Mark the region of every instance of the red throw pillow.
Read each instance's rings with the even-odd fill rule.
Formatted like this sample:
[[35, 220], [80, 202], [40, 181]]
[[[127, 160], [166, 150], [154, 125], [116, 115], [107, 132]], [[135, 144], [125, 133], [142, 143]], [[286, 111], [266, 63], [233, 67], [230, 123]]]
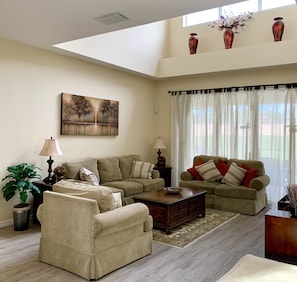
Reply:
[[221, 175], [225, 176], [225, 175], [228, 171], [230, 166], [225, 163], [225, 162], [220, 159], [219, 159], [216, 165], [217, 169], [220, 171]]
[[257, 176], [258, 169], [257, 168], [253, 168], [249, 167], [244, 164], [242, 166], [243, 169], [247, 170], [247, 172], [241, 184], [242, 185], [248, 187], [249, 187], [249, 184], [251, 180]]
[[195, 163], [192, 168], [187, 169], [188, 172], [192, 175], [195, 180], [203, 180], [203, 179], [200, 175], [195, 168], [197, 166], [202, 164], [203, 163], [202, 160], [198, 159]]

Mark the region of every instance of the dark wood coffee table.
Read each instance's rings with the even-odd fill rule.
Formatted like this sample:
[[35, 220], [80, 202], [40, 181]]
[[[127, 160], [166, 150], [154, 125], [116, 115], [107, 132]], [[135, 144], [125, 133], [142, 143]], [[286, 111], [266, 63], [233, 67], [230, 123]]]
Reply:
[[199, 216], [205, 217], [205, 197], [206, 191], [197, 190], [189, 188], [181, 187], [182, 191], [178, 194], [168, 194], [164, 189], [160, 190], [142, 193], [133, 197], [136, 202], [141, 202], [147, 205], [151, 214], [153, 218], [154, 224], [154, 228], [158, 228], [166, 231], [166, 234], [170, 234], [171, 229], [188, 221]]

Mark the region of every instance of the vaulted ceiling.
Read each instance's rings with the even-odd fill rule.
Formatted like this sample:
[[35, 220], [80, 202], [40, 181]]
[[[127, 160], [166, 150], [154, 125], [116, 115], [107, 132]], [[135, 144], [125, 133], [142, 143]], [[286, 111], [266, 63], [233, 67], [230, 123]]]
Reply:
[[[122, 29], [154, 22], [179, 16], [189, 13], [237, 2], [241, 0], [185, 0], [183, 1], [161, 0], [61, 0], [55, 1], [37, 0], [0, 0], [0, 37], [8, 39], [44, 49], [51, 50], [57, 52], [57, 48], [51, 47], [56, 44]], [[119, 22], [111, 24], [106, 24], [99, 22], [96, 18], [115, 13], [119, 13], [126, 17], [126, 21]]]

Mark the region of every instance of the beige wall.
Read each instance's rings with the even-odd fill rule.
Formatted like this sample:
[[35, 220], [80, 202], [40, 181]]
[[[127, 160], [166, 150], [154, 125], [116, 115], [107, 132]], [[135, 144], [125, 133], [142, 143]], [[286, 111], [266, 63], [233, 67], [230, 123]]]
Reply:
[[[159, 133], [154, 127], [155, 92], [156, 82], [148, 79], [92, 64], [47, 52], [8, 41], [0, 40], [0, 75], [1, 79], [0, 90], [1, 99], [0, 110], [1, 129], [0, 170], [0, 179], [5, 175], [7, 166], [23, 162], [33, 163], [42, 168], [43, 177], [47, 175], [47, 157], [38, 156], [45, 138], [51, 137], [58, 138], [60, 146], [64, 154], [62, 157], [54, 157], [53, 168], [64, 160], [73, 160], [86, 157], [97, 157], [128, 154], [133, 153], [140, 154], [143, 159], [154, 162], [157, 155], [152, 147], [152, 143]], [[115, 137], [59, 136], [60, 124], [60, 96], [62, 92], [94, 97], [110, 99], [119, 101], [119, 135]], [[11, 206], [18, 200], [6, 202], [0, 195], [0, 225], [11, 221], [12, 214]]]

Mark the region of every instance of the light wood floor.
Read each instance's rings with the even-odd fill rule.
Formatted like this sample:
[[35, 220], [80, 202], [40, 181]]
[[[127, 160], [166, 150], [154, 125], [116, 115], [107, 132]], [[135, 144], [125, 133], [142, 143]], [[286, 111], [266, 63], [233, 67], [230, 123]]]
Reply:
[[[186, 282], [190, 281], [207, 282], [214, 282], [230, 269], [242, 256], [248, 253], [264, 257], [264, 216], [270, 207], [268, 207], [256, 216], [251, 216], [241, 215], [230, 222], [217, 229], [183, 249], [179, 249], [156, 243], [153, 244], [153, 253], [100, 279], [100, 282], [115, 282], [119, 281], [130, 282]], [[40, 281], [67, 282], [86, 281], [85, 279], [63, 270], [38, 261], [38, 256], [40, 232], [40, 226], [31, 224], [30, 229], [26, 231], [13, 231], [13, 226], [0, 229], [0, 281], [10, 282], [15, 281], [29, 282]]]

